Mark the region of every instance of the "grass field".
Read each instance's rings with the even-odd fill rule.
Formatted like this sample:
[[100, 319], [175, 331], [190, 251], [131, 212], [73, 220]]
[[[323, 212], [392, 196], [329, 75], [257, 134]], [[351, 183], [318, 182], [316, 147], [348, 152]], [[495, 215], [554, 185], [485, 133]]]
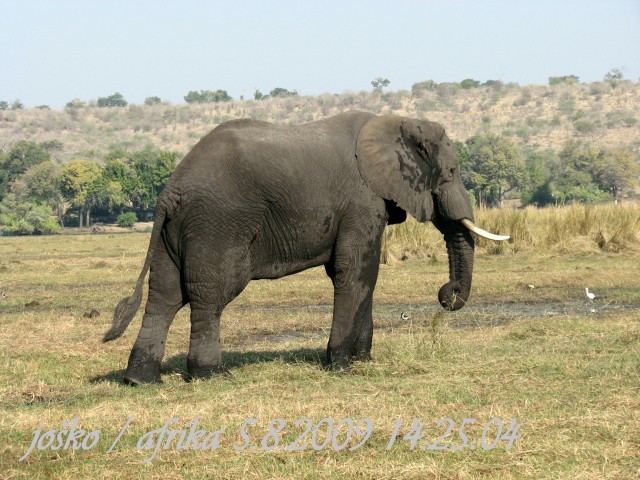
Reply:
[[[416, 478], [532, 478], [623, 479], [640, 477], [640, 209], [607, 207], [477, 212], [478, 224], [515, 235], [514, 241], [501, 248], [483, 241], [478, 247], [470, 305], [455, 313], [443, 312], [436, 302], [437, 289], [448, 279], [446, 251], [436, 229], [411, 222], [389, 229], [374, 303], [374, 362], [357, 364], [349, 374], [326, 373], [320, 367], [330, 328], [333, 290], [321, 267], [275, 281], [254, 281], [224, 312], [222, 322], [224, 358], [233, 376], [188, 382], [184, 380], [189, 332], [188, 307], [179, 313], [168, 336], [162, 384], [133, 389], [121, 383], [122, 374], [140, 323], [142, 309], [123, 338], [108, 344], [100, 343], [118, 299], [130, 294], [144, 258], [149, 234], [138, 233], [18, 238], [0, 237], [0, 288], [7, 296], [0, 300], [0, 478]], [[85, 438], [85, 449], [35, 449], [22, 461], [38, 429], [46, 446], [48, 430], [57, 430], [76, 417], [76, 429], [99, 432]], [[179, 430], [189, 430], [198, 418], [196, 428], [208, 433], [223, 429], [217, 448], [208, 450], [180, 449]], [[173, 418], [174, 438], [152, 458], [158, 437], [149, 435]], [[598, 296], [591, 305], [583, 294], [586, 285]], [[93, 307], [102, 314], [93, 320], [82, 315]], [[108, 452], [128, 420], [132, 419], [116, 446]], [[333, 443], [327, 436], [329, 418], [333, 424]], [[285, 450], [285, 446], [305, 445], [304, 450]], [[513, 418], [520, 428], [509, 429]], [[396, 426], [396, 439], [388, 450]]]

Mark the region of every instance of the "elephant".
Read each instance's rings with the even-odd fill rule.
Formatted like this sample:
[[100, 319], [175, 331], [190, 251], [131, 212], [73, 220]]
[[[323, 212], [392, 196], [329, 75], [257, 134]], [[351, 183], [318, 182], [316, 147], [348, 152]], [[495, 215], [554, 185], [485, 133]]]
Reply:
[[373, 333], [372, 300], [379, 270], [382, 236], [386, 225], [404, 222], [408, 213], [421, 222], [431, 221], [444, 236], [449, 258], [450, 279], [438, 292], [439, 303], [448, 311], [463, 307], [470, 296], [474, 254], [474, 238], [471, 232], [499, 240], [509, 237], [493, 235], [475, 226], [472, 206], [462, 181], [455, 149], [441, 125], [430, 121], [353, 111], [301, 125], [277, 125], [245, 118], [222, 123], [201, 139], [178, 165], [159, 196], [154, 223], [145, 261], [132, 295], [121, 300], [116, 307], [112, 325], [102, 340], [108, 342], [121, 336], [140, 307], [144, 280], [149, 270], [149, 291], [141, 327], [133, 346], [124, 376], [126, 384], [160, 383], [160, 369], [169, 328], [177, 311], [190, 303], [190, 341], [187, 358], [188, 378], [205, 378], [217, 373], [225, 373], [220, 346], [220, 317], [223, 310], [253, 279], [274, 279], [323, 265], [334, 287], [333, 316], [324, 366], [332, 370], [349, 370], [352, 360], [370, 360]]

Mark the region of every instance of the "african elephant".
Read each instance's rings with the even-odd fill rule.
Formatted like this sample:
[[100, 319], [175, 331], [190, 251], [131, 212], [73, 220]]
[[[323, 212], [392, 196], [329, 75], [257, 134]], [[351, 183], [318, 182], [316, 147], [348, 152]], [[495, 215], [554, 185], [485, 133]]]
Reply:
[[442, 126], [433, 122], [359, 112], [348, 112], [327, 119], [296, 126], [281, 126], [247, 119], [224, 122], [199, 141], [178, 166], [160, 195], [146, 259], [133, 293], [117, 305], [111, 329], [105, 334], [104, 342], [120, 337], [141, 305], [143, 280], [150, 268], [148, 299], [140, 331], [129, 358], [124, 381], [134, 384], [160, 381], [160, 369], [168, 330], [177, 311], [189, 302], [191, 327], [187, 366], [190, 377], [205, 377], [223, 370], [219, 337], [220, 313], [253, 279], [275, 279], [323, 264], [334, 286], [334, 310], [326, 360], [327, 368], [348, 369], [351, 359], [370, 359], [373, 329], [372, 298], [378, 274], [382, 235], [385, 225], [404, 222], [407, 212], [422, 222], [431, 221], [444, 235], [449, 256], [450, 278], [437, 295], [442, 306], [452, 311], [463, 307], [470, 294], [475, 243], [469, 229], [488, 234], [474, 226], [471, 203], [461, 180], [456, 153]]

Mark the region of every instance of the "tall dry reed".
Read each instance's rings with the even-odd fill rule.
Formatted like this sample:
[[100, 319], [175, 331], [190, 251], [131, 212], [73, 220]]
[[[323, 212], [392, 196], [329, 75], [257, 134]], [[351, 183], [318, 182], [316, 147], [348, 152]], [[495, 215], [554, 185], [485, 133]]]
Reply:
[[[505, 242], [496, 242], [477, 237], [477, 249], [492, 254], [515, 253], [522, 251], [541, 250], [545, 249], [565, 252], [592, 251], [618, 252], [640, 247], [640, 204], [627, 203], [616, 205], [575, 205], [541, 208], [529, 207], [522, 209], [494, 209], [480, 208], [475, 211], [476, 225], [495, 233], [511, 235], [510, 241]], [[409, 257], [435, 257], [436, 252], [441, 252], [443, 239], [437, 230], [430, 224], [421, 224], [410, 218], [405, 223], [387, 228], [384, 235], [382, 261], [386, 263]]]

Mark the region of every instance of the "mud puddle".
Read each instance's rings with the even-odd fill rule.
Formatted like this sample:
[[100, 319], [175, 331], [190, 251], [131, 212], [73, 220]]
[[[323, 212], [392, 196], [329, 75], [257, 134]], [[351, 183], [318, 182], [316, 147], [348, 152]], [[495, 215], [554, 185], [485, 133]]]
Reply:
[[[617, 303], [612, 302], [601, 304], [577, 301], [569, 302], [518, 302], [483, 304], [470, 305], [459, 311], [446, 313], [442, 318], [451, 328], [470, 328], [498, 326], [510, 323], [518, 319], [529, 318], [529, 319], [561, 317], [565, 316], [582, 317], [602, 316], [613, 312], [636, 311], [640, 314], [640, 303]], [[439, 306], [426, 306], [415, 308], [407, 307], [405, 314], [411, 316], [411, 312], [415, 311], [418, 317], [433, 318], [438, 312]]]
[[[414, 326], [427, 326], [436, 315], [441, 314], [440, 318], [449, 328], [480, 328], [500, 326], [525, 318], [550, 318], [567, 316], [580, 317], [595, 317], [617, 312], [637, 311], [640, 316], [640, 303], [622, 303], [618, 302], [594, 303], [579, 301], [569, 302], [517, 302], [476, 304], [470, 305], [456, 312], [444, 312], [438, 304], [418, 305], [379, 304], [374, 306], [374, 331], [386, 331]], [[264, 342], [277, 344], [300, 340], [327, 339], [330, 332], [330, 324], [320, 329], [297, 331], [287, 331], [282, 333], [253, 335], [243, 338], [241, 343]], [[331, 316], [333, 306], [325, 303], [320, 305], [243, 305], [229, 308], [229, 314], [233, 310], [239, 312], [251, 310], [256, 311], [264, 311], [268, 316], [279, 313], [290, 314], [297, 312], [319, 312]]]

